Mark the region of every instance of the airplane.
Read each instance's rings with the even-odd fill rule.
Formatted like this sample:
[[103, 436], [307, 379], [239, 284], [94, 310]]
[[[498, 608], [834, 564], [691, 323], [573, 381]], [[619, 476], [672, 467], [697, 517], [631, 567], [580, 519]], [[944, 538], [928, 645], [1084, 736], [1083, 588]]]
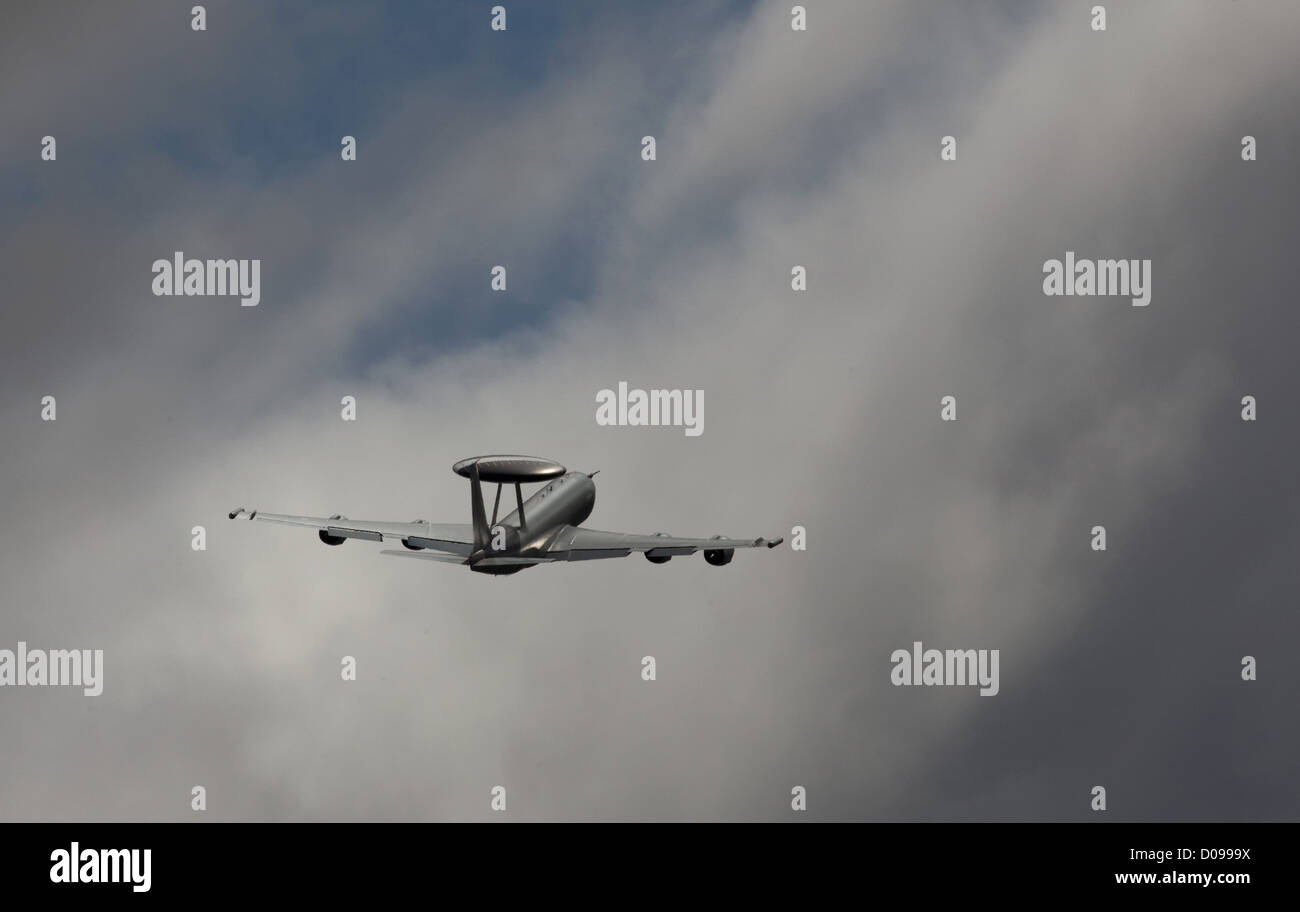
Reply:
[[[589, 518], [595, 503], [595, 473], [571, 472], [554, 460], [525, 456], [494, 455], [469, 458], [455, 463], [452, 471], [470, 481], [472, 524], [433, 524], [420, 519], [409, 523], [356, 521], [337, 514], [326, 518], [294, 516], [236, 509], [228, 516], [316, 529], [323, 544], [337, 546], [350, 539], [380, 542], [398, 540], [407, 551], [383, 550], [384, 555], [464, 565], [476, 572], [498, 575], [512, 574], [539, 564], [623, 557], [638, 551], [656, 565], [703, 549], [705, 561], [714, 567], [730, 564], [736, 548], [776, 547], [784, 539], [679, 538], [662, 533], [643, 535], [606, 532], [583, 528], [578, 524]], [[502, 488], [509, 483], [514, 485], [517, 509], [498, 522]], [[497, 484], [491, 523], [486, 518], [481, 482]], [[522, 495], [522, 484], [547, 483], [525, 501]]]

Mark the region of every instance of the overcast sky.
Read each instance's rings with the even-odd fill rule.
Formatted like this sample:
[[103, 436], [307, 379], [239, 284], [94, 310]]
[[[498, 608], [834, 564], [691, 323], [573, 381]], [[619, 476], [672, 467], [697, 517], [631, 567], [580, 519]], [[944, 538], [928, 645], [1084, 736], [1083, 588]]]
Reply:
[[[490, 4], [208, 3], [206, 32], [191, 31], [187, 3], [34, 4], [0, 19], [0, 371], [5, 516], [0, 532], [0, 647], [104, 649], [104, 689], [0, 688], [0, 820], [791, 819], [791, 788], [807, 788], [807, 818], [870, 820], [1295, 820], [1299, 815], [1296, 648], [1300, 495], [1296, 481], [1296, 174], [1300, 164], [1300, 6], [1286, 0], [1109, 3], [1106, 32], [1091, 29], [1091, 3], [808, 2], [807, 31], [791, 30], [790, 3], [512, 3], [505, 33], [490, 30]], [[230, 509], [467, 523], [470, 497], [450, 464], [473, 454], [520, 452], [600, 472], [593, 528], [788, 539], [714, 569], [697, 556], [653, 566], [638, 556], [496, 576], [384, 556], [369, 542], [327, 549], [307, 530], [226, 521]], [[174, 253], [261, 259], [261, 299], [153, 296], [151, 262]], [[704, 433], [595, 424], [596, 391], [618, 385], [705, 390]], [[1000, 689], [891, 686], [891, 652], [920, 640], [928, 647], [1000, 650]], [[1152, 298], [1044, 296], [1043, 263], [1066, 254], [1151, 260]], [[488, 287], [495, 264], [508, 267], [508, 291]], [[357, 161], [340, 160], [341, 136], [357, 137]], [[788, 548], [792, 526], [807, 527], [807, 551]], [[790, 290], [793, 265], [807, 267], [807, 292]], [[504, 816], [488, 807], [494, 785], [509, 794]], [[358, 680], [341, 681], [341, 657], [356, 657]], [[57, 421], [41, 421], [41, 397], [57, 398]], [[207, 551], [191, 550], [192, 526], [207, 527]], [[1242, 136], [1256, 137], [1259, 160], [1242, 161]], [[945, 395], [957, 397], [957, 421], [939, 420]], [[40, 160], [44, 135], [57, 137], [57, 161]], [[193, 786], [206, 787], [208, 811], [191, 811]], [[641, 160], [642, 136], [657, 138], [657, 161]], [[1241, 680], [1243, 656], [1258, 660], [1258, 681]], [[657, 681], [641, 680], [642, 656], [656, 657]], [[1097, 785], [1108, 790], [1105, 814], [1089, 809]], [[357, 421], [339, 418], [346, 395], [357, 397]], [[1258, 420], [1240, 418], [1245, 395], [1257, 397]], [[940, 160], [945, 135], [956, 137], [957, 161]]]

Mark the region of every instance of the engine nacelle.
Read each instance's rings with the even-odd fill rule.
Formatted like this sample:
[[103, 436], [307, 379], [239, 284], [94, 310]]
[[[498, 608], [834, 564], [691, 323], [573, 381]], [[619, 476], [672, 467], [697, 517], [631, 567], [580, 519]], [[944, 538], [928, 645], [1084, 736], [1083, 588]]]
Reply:
[[323, 529], [318, 532], [319, 540], [326, 545], [335, 546], [341, 545], [346, 541], [345, 537], [332, 535]]
[[657, 564], [661, 564], [666, 563], [671, 560], [671, 555], [664, 555], [654, 556], [647, 552], [645, 555], [646, 559], [652, 563]]
[[413, 551], [420, 551], [425, 550], [422, 546], [413, 544], [406, 538], [401, 539], [401, 544], [406, 548]]
[[734, 554], [734, 549], [708, 549], [704, 551], [704, 556], [707, 563], [713, 566], [723, 566], [729, 564], [733, 558]]

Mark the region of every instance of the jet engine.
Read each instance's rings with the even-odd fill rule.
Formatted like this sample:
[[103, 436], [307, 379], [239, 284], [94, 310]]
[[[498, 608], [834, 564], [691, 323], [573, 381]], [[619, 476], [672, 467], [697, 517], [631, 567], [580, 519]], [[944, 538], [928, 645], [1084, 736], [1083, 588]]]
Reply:
[[[672, 554], [654, 554], [653, 551], [659, 549], [653, 549], [645, 552], [646, 559], [652, 563], [657, 564], [667, 563], [671, 558]], [[670, 537], [667, 533], [661, 532], [656, 532], [653, 537], [666, 538]]]
[[[341, 545], [346, 541], [346, 537], [331, 535], [327, 530], [323, 529], [318, 532], [319, 539], [323, 543], [330, 546], [336, 546]], [[342, 515], [336, 514], [328, 518], [332, 521], [346, 519]]]
[[[705, 549], [704, 556], [707, 563], [713, 566], [723, 566], [730, 563], [734, 555], [734, 549]], [[712, 539], [721, 539], [726, 536], [716, 535]]]

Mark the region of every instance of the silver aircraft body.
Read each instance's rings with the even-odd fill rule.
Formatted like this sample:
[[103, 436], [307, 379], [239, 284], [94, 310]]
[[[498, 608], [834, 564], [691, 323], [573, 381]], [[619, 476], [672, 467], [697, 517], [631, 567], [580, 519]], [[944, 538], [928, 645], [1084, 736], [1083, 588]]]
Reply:
[[[507, 575], [539, 564], [623, 557], [638, 551], [655, 564], [703, 550], [706, 562], [717, 567], [730, 563], [736, 548], [776, 547], [783, 539], [679, 538], [660, 533], [630, 534], [592, 530], [579, 525], [591, 515], [595, 501], [594, 473], [570, 472], [553, 460], [523, 456], [485, 456], [462, 460], [452, 470], [469, 480], [471, 491], [471, 524], [437, 524], [419, 520], [408, 522], [383, 522], [352, 520], [340, 515], [321, 518], [268, 513], [258, 510], [237, 509], [228, 516], [314, 529], [323, 543], [337, 546], [350, 539], [380, 542], [399, 542], [406, 550], [384, 550], [381, 554], [465, 565], [475, 572]], [[517, 509], [498, 519], [504, 485], [513, 485]], [[491, 520], [487, 518], [481, 483], [497, 484]], [[545, 482], [543, 487], [524, 501], [522, 484]]]

